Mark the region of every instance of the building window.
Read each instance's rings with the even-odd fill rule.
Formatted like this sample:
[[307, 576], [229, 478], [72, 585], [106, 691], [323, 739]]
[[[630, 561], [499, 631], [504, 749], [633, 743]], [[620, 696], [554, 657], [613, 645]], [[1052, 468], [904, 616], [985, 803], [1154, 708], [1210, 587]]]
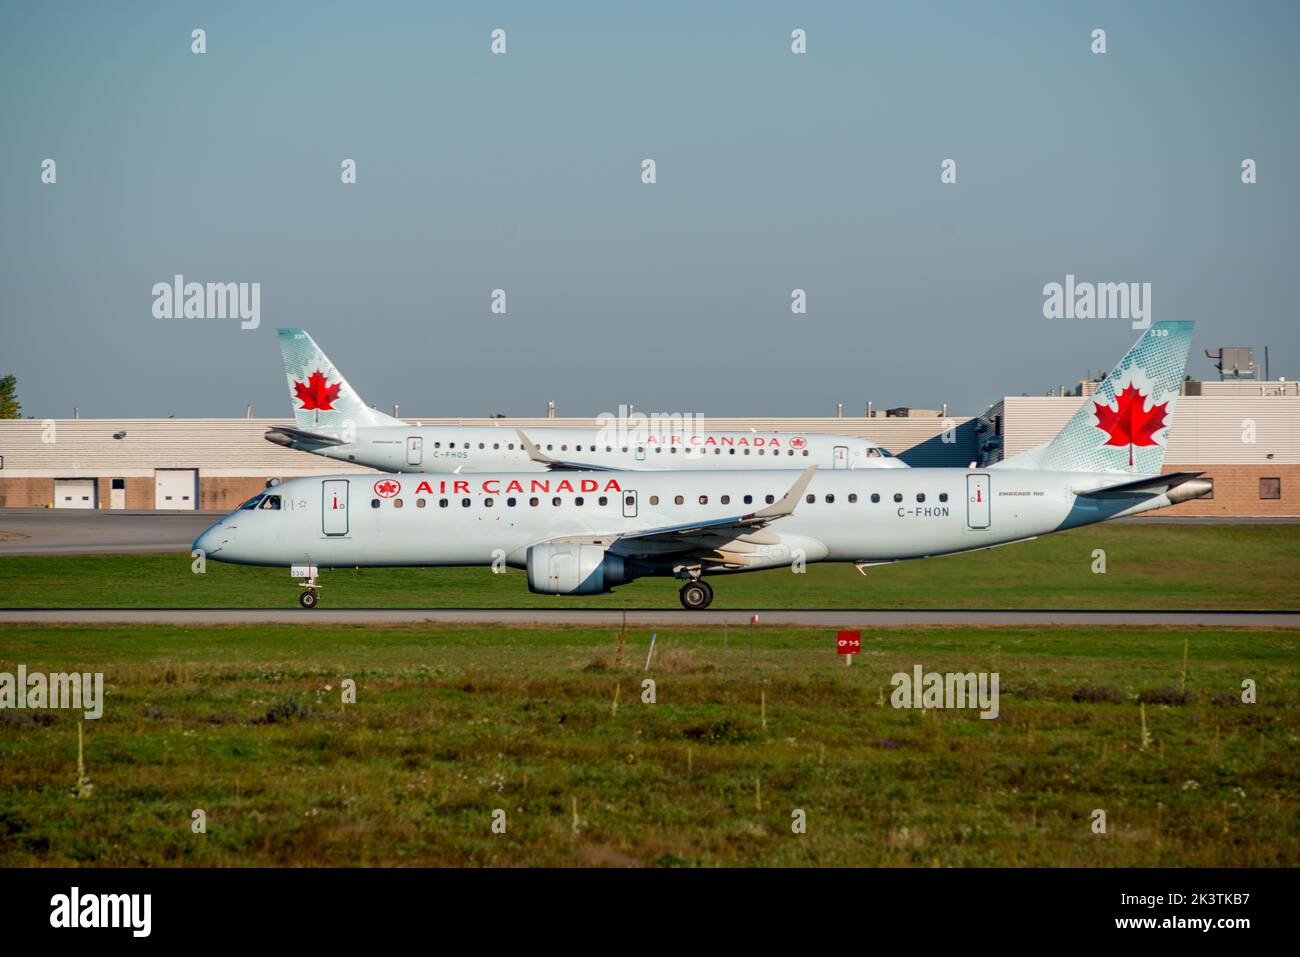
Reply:
[[1261, 477], [1259, 480], [1259, 498], [1262, 500], [1276, 500], [1281, 498], [1281, 481], [1280, 477]]

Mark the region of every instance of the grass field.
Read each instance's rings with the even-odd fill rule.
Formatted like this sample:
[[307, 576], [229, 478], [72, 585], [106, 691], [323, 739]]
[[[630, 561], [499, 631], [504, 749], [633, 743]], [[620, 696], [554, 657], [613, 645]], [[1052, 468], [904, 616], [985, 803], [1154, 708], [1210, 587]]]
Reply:
[[[850, 565], [811, 565], [803, 575], [784, 570], [716, 577], [714, 608], [933, 608], [1300, 609], [1300, 526], [1113, 525], [1093, 527], [985, 551], [870, 568], [864, 578]], [[0, 558], [0, 607], [293, 607], [300, 589], [285, 568], [256, 568], [208, 562], [205, 575], [193, 574], [188, 553], [175, 555]], [[668, 579], [641, 579], [608, 595], [564, 597], [531, 595], [521, 571], [494, 576], [488, 568], [458, 569], [344, 569], [323, 571], [321, 598], [323, 607], [678, 607], [678, 583]], [[1093, 573], [1096, 549], [1105, 551], [1106, 574]]]
[[[834, 652], [829, 631], [762, 626], [746, 630], [660, 629], [652, 666], [656, 703], [641, 702], [649, 635], [601, 628], [552, 628], [305, 626], [0, 627], [0, 671], [104, 671], [108, 692], [103, 719], [84, 722], [87, 796], [75, 796], [78, 718], [66, 712], [0, 712], [0, 865], [969, 865], [1287, 865], [1299, 864], [1300, 630], [951, 628], [899, 629], [864, 634], [864, 652], [850, 668]], [[928, 671], [997, 671], [1001, 680], [1000, 717], [982, 721], [974, 711], [909, 711], [890, 707], [890, 676], [918, 664]], [[1240, 702], [1245, 678], [1258, 682], [1258, 704]], [[343, 679], [356, 681], [356, 704], [340, 702]], [[1106, 834], [1091, 832], [1094, 808], [1106, 813]], [[505, 811], [506, 833], [491, 832], [493, 809]], [[193, 810], [206, 813], [207, 832], [191, 832]], [[790, 830], [795, 809], [806, 813], [806, 834]]]

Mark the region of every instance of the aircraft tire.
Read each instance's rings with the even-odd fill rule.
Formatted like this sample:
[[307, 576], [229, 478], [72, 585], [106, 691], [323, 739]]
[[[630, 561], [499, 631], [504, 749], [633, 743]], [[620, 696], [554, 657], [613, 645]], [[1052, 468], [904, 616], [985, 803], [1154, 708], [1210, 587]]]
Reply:
[[682, 588], [679, 596], [683, 607], [689, 610], [701, 610], [707, 608], [712, 602], [714, 596], [712, 587], [702, 580], [688, 582]]
[[301, 606], [305, 609], [311, 609], [316, 607], [319, 600], [318, 596], [314, 590], [305, 590], [300, 594], [299, 601]]

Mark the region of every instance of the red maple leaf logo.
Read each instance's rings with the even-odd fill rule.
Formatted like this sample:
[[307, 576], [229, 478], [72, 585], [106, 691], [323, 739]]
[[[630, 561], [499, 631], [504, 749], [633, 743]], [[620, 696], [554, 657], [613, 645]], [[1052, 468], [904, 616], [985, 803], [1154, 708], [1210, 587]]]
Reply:
[[801, 449], [807, 445], [806, 439], [800, 437], [796, 437], [790, 440], [790, 446], [795, 449]]
[[340, 390], [340, 384], [329, 385], [326, 377], [318, 369], [308, 377], [307, 383], [294, 382], [294, 387], [297, 398], [301, 400], [303, 404], [300, 408], [304, 410], [333, 410], [332, 402], [337, 398]]
[[1097, 426], [1109, 435], [1103, 446], [1129, 447], [1129, 465], [1133, 466], [1133, 446], [1146, 447], [1159, 445], [1153, 435], [1165, 426], [1168, 401], [1144, 411], [1143, 407], [1146, 396], [1131, 383], [1115, 397], [1116, 408], [1094, 401], [1096, 408]]
[[399, 482], [392, 480], [382, 480], [374, 484], [374, 490], [377, 495], [383, 498], [391, 498], [400, 492], [401, 487]]

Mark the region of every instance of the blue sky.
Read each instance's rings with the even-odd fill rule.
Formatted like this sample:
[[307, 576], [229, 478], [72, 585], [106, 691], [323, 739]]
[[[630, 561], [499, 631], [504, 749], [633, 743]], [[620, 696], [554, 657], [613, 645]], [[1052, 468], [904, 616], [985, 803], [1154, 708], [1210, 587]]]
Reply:
[[[1293, 158], [1300, 154], [1300, 9], [1289, 3], [358, 4], [5, 3], [0, 15], [0, 373], [16, 373], [26, 414], [51, 416], [204, 416], [289, 414], [274, 328], [307, 327], [369, 402], [419, 415], [542, 414], [550, 398], [563, 414], [596, 414], [633, 401], [639, 410], [734, 415], [811, 415], [908, 404], [974, 414], [1003, 394], [1036, 393], [1115, 363], [1138, 334], [1125, 321], [1044, 319], [1042, 287], [1071, 273], [1081, 280], [1151, 282], [1153, 319], [1195, 319], [1193, 374], [1211, 374], [1204, 347], [1268, 344], [1273, 374], [1300, 375], [1300, 340], [1290, 287], [1300, 251]], [[261, 282], [261, 325], [153, 318], [151, 287], [179, 272], [189, 280]], [[808, 315], [790, 313], [793, 288], [808, 290]], [[489, 33], [506, 29], [508, 54], [490, 55]], [[507, 316], [489, 313], [492, 289], [506, 289]], [[340, 183], [342, 159], [358, 161], [358, 184]], [[789, 52], [793, 28], [807, 30], [808, 54]], [[1107, 54], [1089, 52], [1092, 29], [1107, 30]], [[1240, 162], [1257, 161], [1259, 183], [1241, 184]], [[41, 160], [56, 159], [58, 183], [41, 184]], [[208, 53], [190, 53], [193, 28], [206, 29]], [[641, 160], [656, 160], [658, 183], [641, 184]], [[957, 161], [957, 184], [940, 183], [940, 162]]]

